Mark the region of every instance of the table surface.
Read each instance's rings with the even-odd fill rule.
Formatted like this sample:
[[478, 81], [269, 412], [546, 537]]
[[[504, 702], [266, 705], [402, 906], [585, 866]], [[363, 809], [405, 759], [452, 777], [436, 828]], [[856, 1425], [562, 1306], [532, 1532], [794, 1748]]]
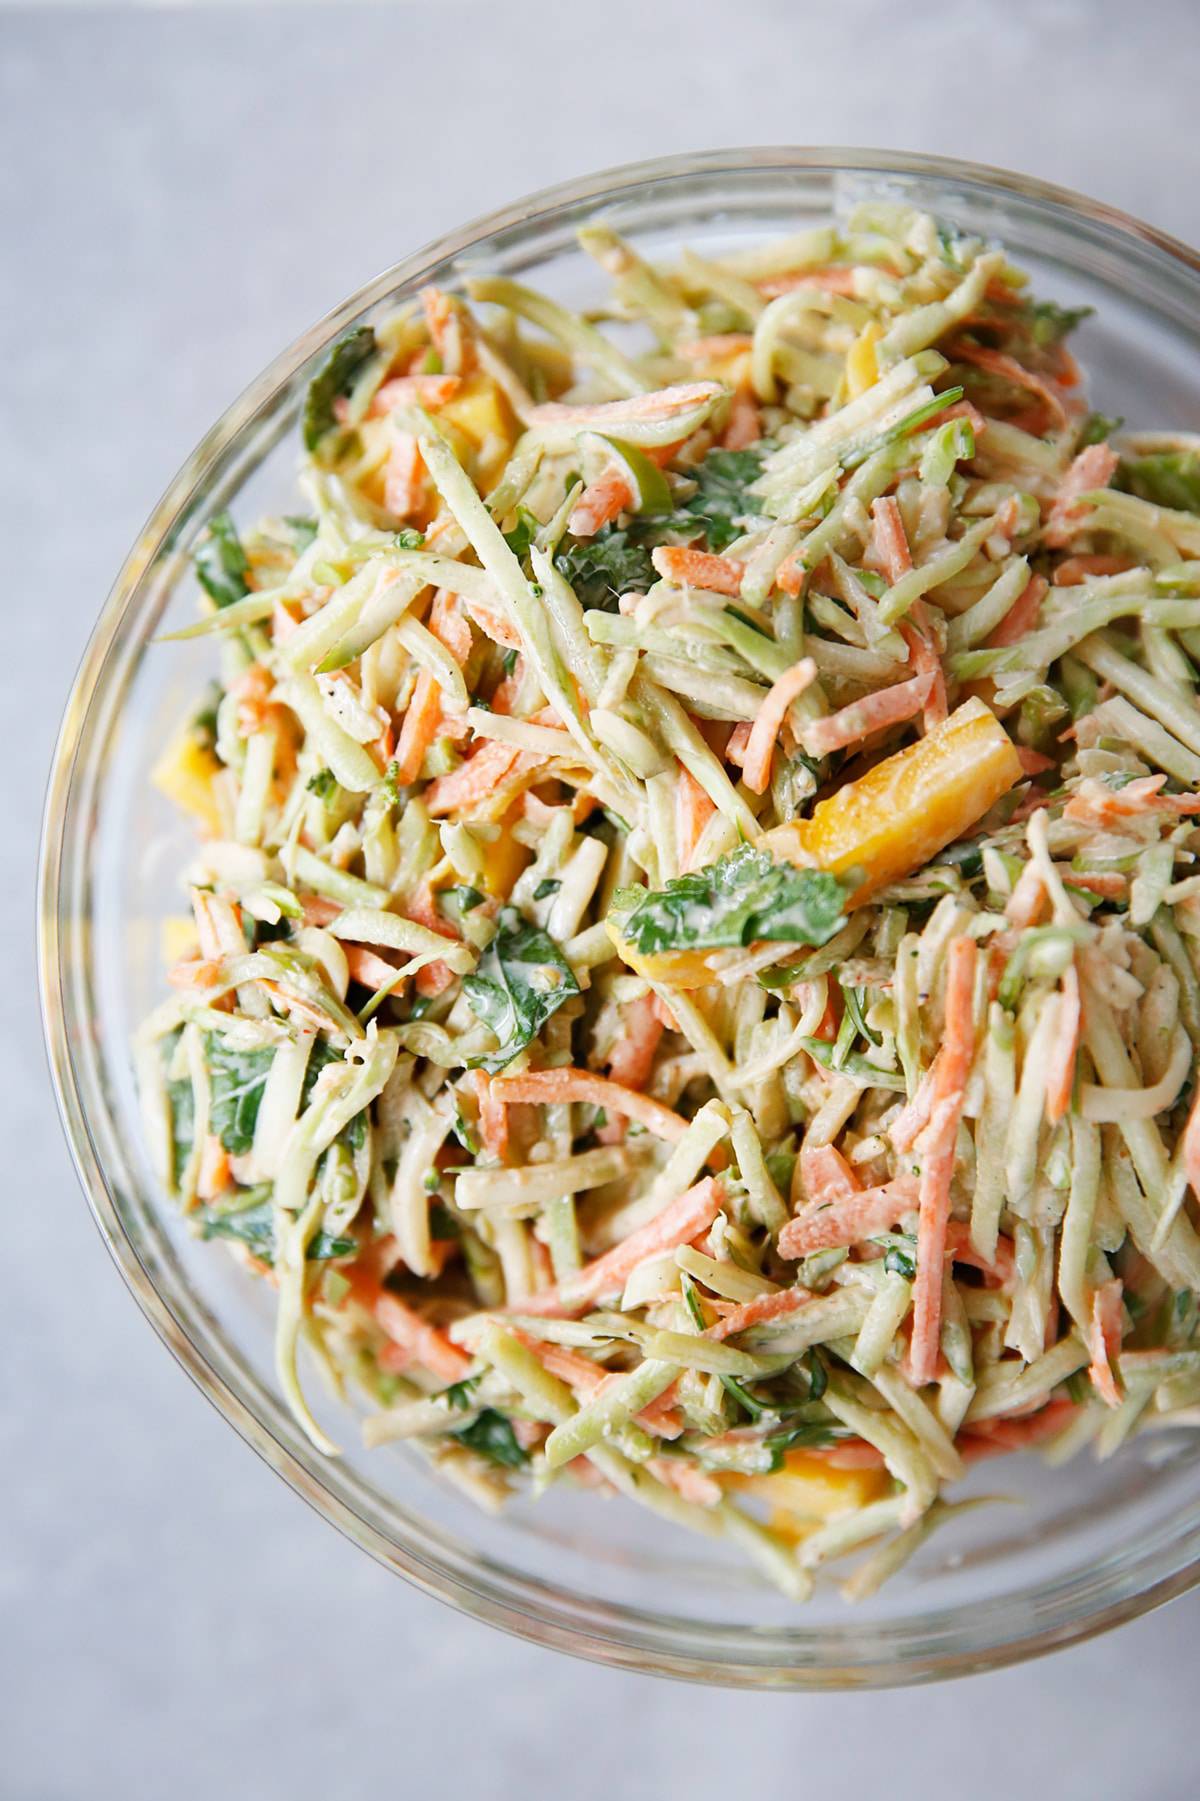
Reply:
[[977, 1797], [1010, 1795], [1033, 1766], [1057, 1801], [1130, 1793], [1145, 1801], [1194, 1793], [1190, 1733], [1200, 1596], [1052, 1661], [931, 1690], [822, 1699], [711, 1693], [590, 1668], [502, 1638], [410, 1590], [341, 1540], [241, 1445], [153, 1339], [91, 1229], [58, 1129], [38, 1045], [31, 947], [32, 873], [41, 788], [66, 690], [105, 589], [156, 496], [201, 432], [279, 347], [359, 282], [449, 225], [551, 181], [635, 157], [721, 143], [868, 141], [1010, 165], [1096, 194], [1184, 237], [1200, 238], [1200, 195], [1186, 168], [1200, 23], [1194, 7], [1057, 0], [921, 8], [842, 0], [837, 34], [816, 36], [791, 0], [611, 2], [606, 8], [444, 0], [419, 6], [0, 13], [0, 321], [9, 423], [0, 436], [0, 536], [18, 552], [7, 606], [6, 797], [15, 826], [0, 837], [0, 898], [11, 985], [0, 1025], [0, 1090], [13, 1162], [0, 1438], [0, 1793], [17, 1801], [339, 1797], [477, 1792], [500, 1801], [563, 1789], [579, 1801], [658, 1794], [780, 1793], [798, 1779], [814, 1794], [939, 1792], [938, 1771], [965, 1769]]

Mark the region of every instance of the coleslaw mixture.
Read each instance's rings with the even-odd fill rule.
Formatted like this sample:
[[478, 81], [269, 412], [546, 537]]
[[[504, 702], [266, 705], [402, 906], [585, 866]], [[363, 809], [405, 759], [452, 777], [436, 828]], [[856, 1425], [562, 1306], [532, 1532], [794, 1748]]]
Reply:
[[187, 878], [193, 915], [168, 929], [169, 996], [136, 1038], [146, 1125], [164, 1179], [200, 1236], [218, 1239], [276, 1289], [279, 1384], [315, 1447], [336, 1451], [310, 1408], [298, 1358], [368, 1397], [367, 1444], [408, 1439], [485, 1505], [566, 1480], [623, 1494], [688, 1529], [729, 1539], [798, 1600], [823, 1565], [865, 1547], [843, 1589], [867, 1596], [957, 1507], [953, 1487], [975, 1460], [1039, 1444], [1053, 1462], [1087, 1445], [1107, 1457], [1134, 1431], [1199, 1420], [1200, 1112], [1193, 1104], [1200, 1025], [1200, 448], [1175, 434], [1126, 434], [1089, 411], [1066, 339], [1082, 315], [1036, 299], [1001, 251], [897, 206], [873, 204], [834, 227], [710, 259], [650, 264], [602, 221], [579, 234], [612, 287], [585, 317], [505, 277], [469, 281], [467, 298], [438, 291], [340, 340], [307, 392], [301, 513], [250, 527], [219, 514], [198, 548], [203, 618], [176, 637], [216, 636], [221, 677], [156, 774], [203, 829]]

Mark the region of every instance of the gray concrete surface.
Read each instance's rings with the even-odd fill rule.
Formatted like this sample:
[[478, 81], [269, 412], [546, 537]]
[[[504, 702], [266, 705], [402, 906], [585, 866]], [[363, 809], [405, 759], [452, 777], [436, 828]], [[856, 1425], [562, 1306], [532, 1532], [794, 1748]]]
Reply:
[[410, 1591], [341, 1541], [243, 1448], [162, 1351], [125, 1293], [88, 1221], [57, 1128], [39, 1048], [32, 960], [32, 870], [41, 786], [69, 680], [106, 587], [160, 488], [206, 425], [276, 349], [348, 289], [445, 226], [550, 180], [651, 153], [732, 142], [856, 141], [968, 155], [1077, 185], [1195, 240], [1200, 234], [1192, 119], [1200, 42], [1195, 6], [1069, 1], [905, 5], [848, 0], [820, 8], [779, 0], [611, 0], [607, 7], [436, 0], [388, 7], [0, 12], [0, 541], [4, 546], [4, 799], [0, 886], [7, 977], [0, 1023], [0, 1096], [7, 1153], [0, 1346], [0, 1795], [10, 1801], [376, 1800], [379, 1796], [608, 1797], [888, 1793], [899, 1801], [969, 1789], [982, 1801], [1036, 1789], [1061, 1801], [1168, 1801], [1194, 1793], [1194, 1600], [1049, 1662], [934, 1691], [817, 1700], [710, 1694], [590, 1669], [501, 1639]]

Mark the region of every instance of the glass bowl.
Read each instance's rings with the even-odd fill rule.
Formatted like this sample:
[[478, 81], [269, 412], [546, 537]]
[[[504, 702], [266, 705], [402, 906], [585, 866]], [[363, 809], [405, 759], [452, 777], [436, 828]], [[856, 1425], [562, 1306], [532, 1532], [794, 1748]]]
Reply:
[[867, 1606], [851, 1610], [831, 1587], [804, 1608], [785, 1602], [711, 1544], [674, 1533], [627, 1503], [557, 1491], [492, 1518], [442, 1484], [411, 1451], [356, 1449], [357, 1423], [347, 1404], [316, 1394], [321, 1421], [346, 1449], [323, 1461], [296, 1429], [273, 1386], [269, 1295], [215, 1247], [193, 1243], [156, 1186], [143, 1145], [128, 1048], [133, 1026], [162, 994], [157, 922], [180, 906], [176, 875], [190, 853], [190, 830], [148, 783], [149, 769], [210, 672], [211, 647], [151, 644], [158, 631], [186, 622], [196, 605], [187, 553], [211, 513], [232, 503], [241, 519], [285, 509], [293, 493], [293, 431], [306, 385], [330, 341], [355, 321], [373, 318], [429, 281], [453, 287], [475, 270], [528, 278], [575, 305], [599, 292], [594, 268], [575, 246], [575, 227], [599, 212], [651, 254], [687, 242], [710, 251], [820, 222], [868, 193], [903, 199], [1007, 245], [1045, 296], [1098, 309], [1077, 340], [1096, 406], [1143, 427], [1193, 427], [1200, 421], [1200, 258], [1179, 243], [1102, 205], [1031, 180], [954, 162], [868, 151], [784, 149], [720, 152], [631, 166], [552, 189], [447, 236], [374, 280], [296, 342], [225, 412], [174, 479], [130, 554], [97, 623], [63, 721], [45, 812], [40, 910], [41, 983], [50, 1056], [61, 1113], [90, 1206], [116, 1264], [159, 1335], [230, 1423], [315, 1508], [376, 1558], [462, 1611], [540, 1643], [625, 1667], [731, 1685], [828, 1689], [948, 1677], [1044, 1652], [1123, 1621], [1188, 1588], [1200, 1578], [1200, 1442], [1189, 1433], [1146, 1433], [1108, 1463], [1078, 1462], [1053, 1472], [1029, 1457], [978, 1468], [965, 1492], [1001, 1493], [1017, 1504], [966, 1510]]

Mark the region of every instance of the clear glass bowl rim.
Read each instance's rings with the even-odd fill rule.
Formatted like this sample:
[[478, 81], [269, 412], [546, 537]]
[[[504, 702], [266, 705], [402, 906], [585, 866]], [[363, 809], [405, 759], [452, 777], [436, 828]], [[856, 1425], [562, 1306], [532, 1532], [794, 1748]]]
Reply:
[[[340, 1497], [273, 1433], [181, 1328], [121, 1221], [86, 1110], [71, 1039], [73, 1004], [59, 918], [80, 747], [108, 658], [117, 645], [142, 577], [204, 489], [210, 474], [308, 362], [360, 314], [428, 270], [513, 228], [532, 228], [559, 209], [610, 203], [683, 178], [768, 174], [862, 172], [940, 180], [1011, 197], [1139, 241], [1176, 277], [1200, 281], [1200, 252], [1135, 217], [1059, 185], [965, 160], [857, 147], [787, 147], [721, 149], [621, 165], [537, 191], [435, 240], [372, 279], [303, 333], [230, 405], [190, 455], [152, 512], [111, 589], [83, 656], [65, 710], [46, 791], [38, 876], [38, 970], [44, 1035], [57, 1106], [77, 1173], [103, 1241], [146, 1318], [196, 1385], [246, 1442], [326, 1519], [377, 1560], [458, 1610], [542, 1646], [618, 1667], [725, 1686], [817, 1689], [874, 1687], [952, 1678], [1046, 1654], [1133, 1619], [1200, 1584], [1200, 1554], [1180, 1564], [1161, 1545], [1105, 1598], [1103, 1591], [1079, 1610], [1061, 1606], [1025, 1629], [997, 1637], [978, 1630], [924, 1635], [942, 1616], [915, 1616], [875, 1628], [868, 1654], [825, 1663], [808, 1652], [797, 1662], [790, 1631], [753, 1633], [601, 1606], [583, 1623], [534, 1577], [504, 1585], [463, 1574], [426, 1545], [402, 1543]], [[843, 1653], [854, 1631], [834, 1634]], [[737, 1634], [755, 1642], [739, 1648]]]

